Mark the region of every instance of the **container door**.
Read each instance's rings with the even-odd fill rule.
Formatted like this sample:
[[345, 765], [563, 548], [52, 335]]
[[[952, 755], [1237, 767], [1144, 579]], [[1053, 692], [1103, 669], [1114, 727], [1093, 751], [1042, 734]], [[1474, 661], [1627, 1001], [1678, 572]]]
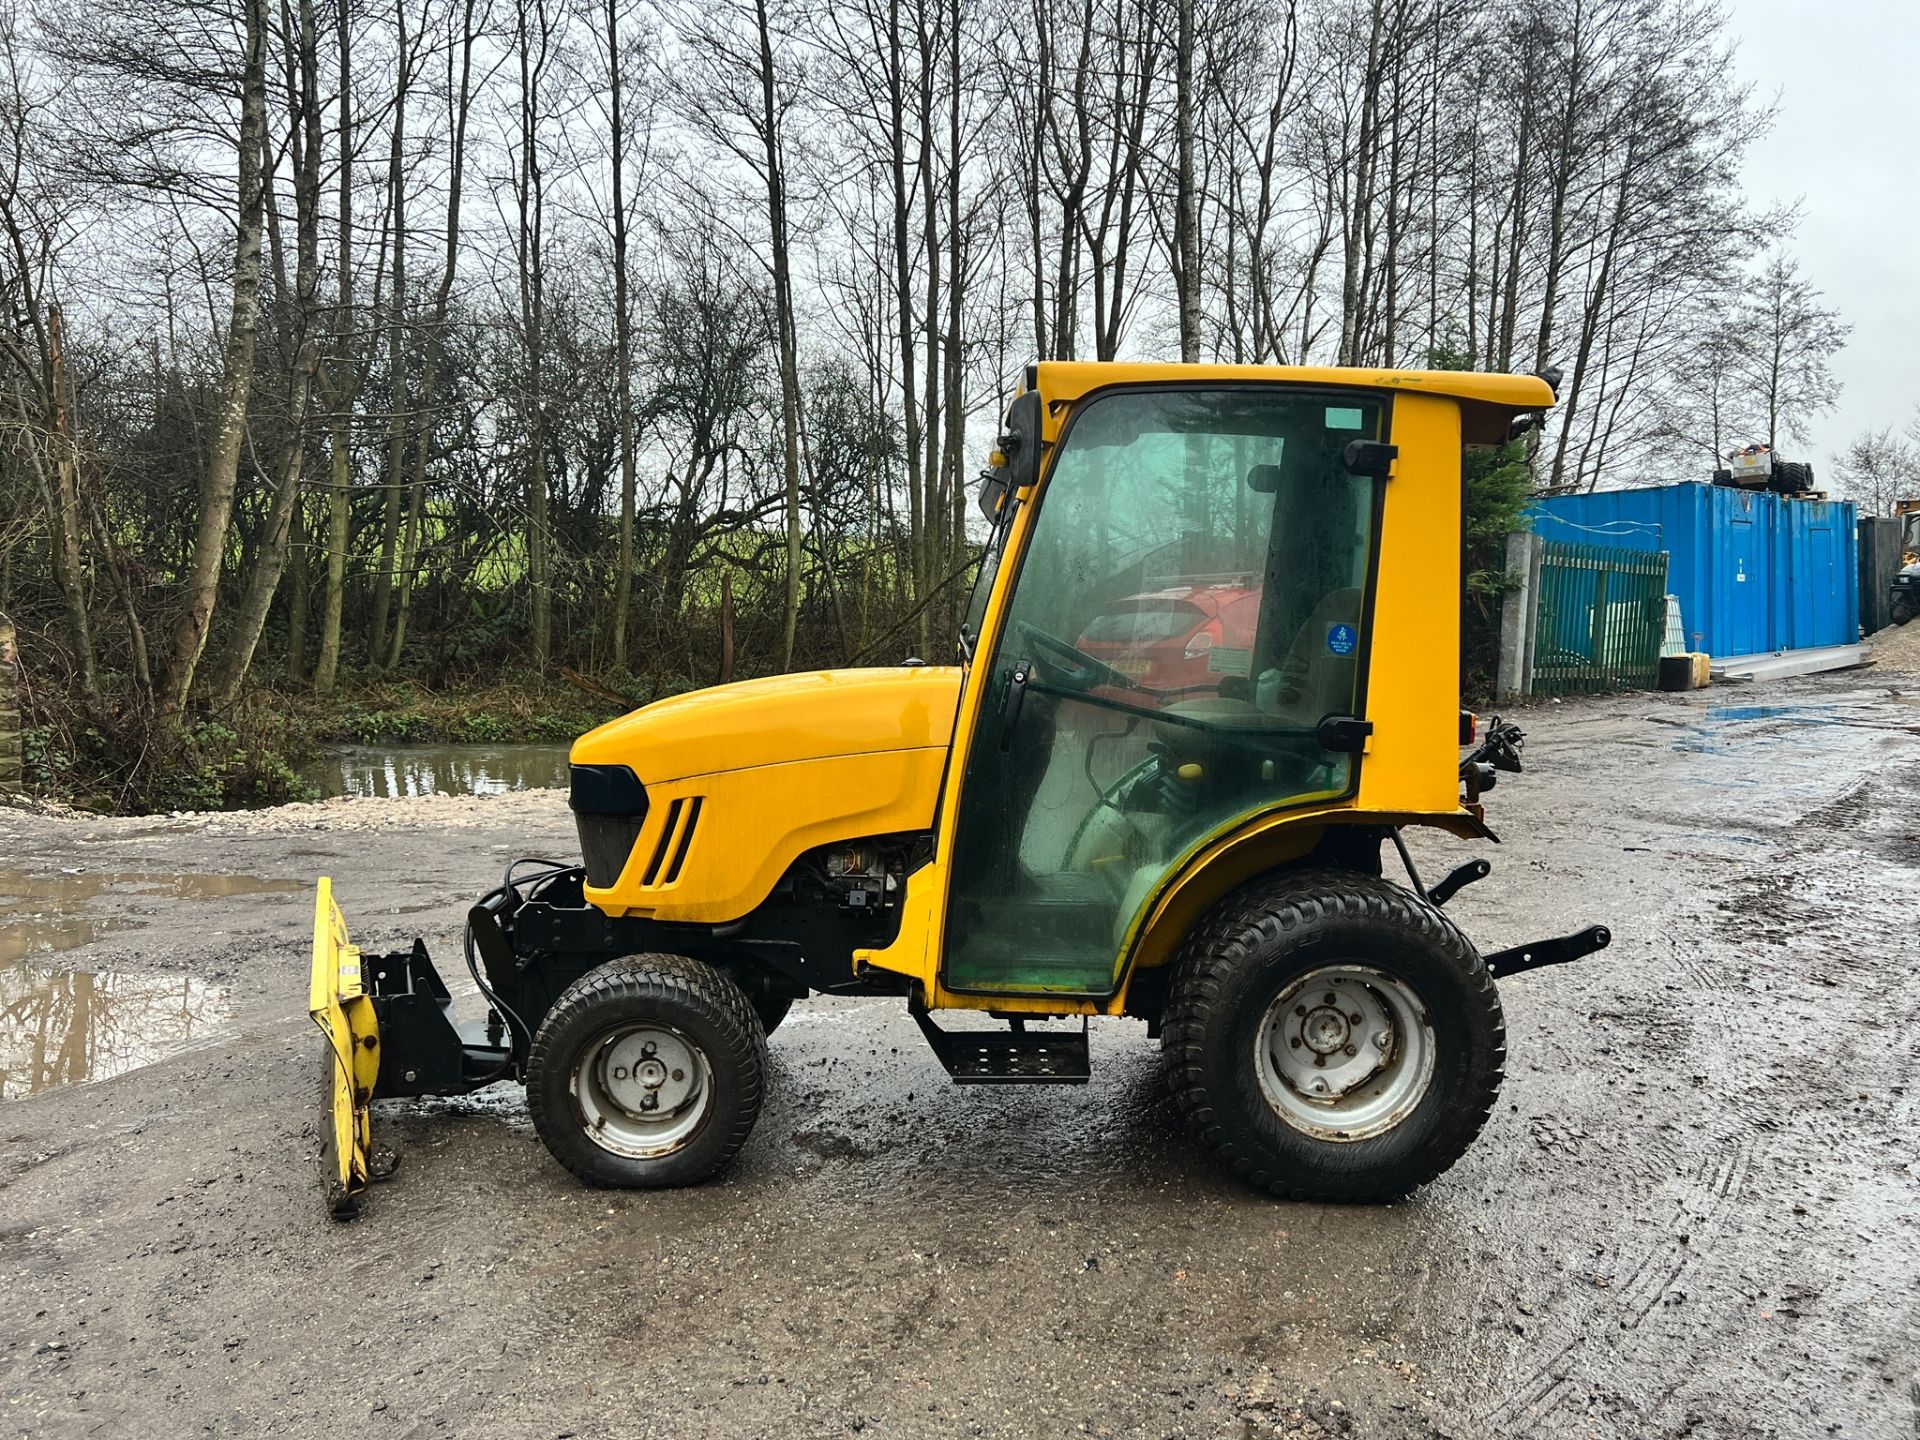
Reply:
[[1729, 509], [1717, 556], [1718, 588], [1721, 593], [1722, 640], [1727, 655], [1748, 655], [1769, 651], [1769, 588], [1766, 581], [1768, 555], [1766, 527], [1759, 523], [1763, 516], [1754, 496], [1740, 495]]
[[942, 982], [953, 991], [1110, 994], [1126, 933], [1162, 879], [1197, 845], [1250, 813], [1347, 793], [1356, 782], [1356, 758], [1321, 745], [1320, 720], [1357, 711], [1367, 648], [1367, 597], [1381, 483], [1346, 469], [1344, 446], [1384, 435], [1386, 404], [1373, 395], [1267, 387], [1233, 390], [1117, 391], [1082, 403], [1062, 435], [1019, 566], [1001, 630], [974, 673], [988, 689], [963, 771], [956, 824]]

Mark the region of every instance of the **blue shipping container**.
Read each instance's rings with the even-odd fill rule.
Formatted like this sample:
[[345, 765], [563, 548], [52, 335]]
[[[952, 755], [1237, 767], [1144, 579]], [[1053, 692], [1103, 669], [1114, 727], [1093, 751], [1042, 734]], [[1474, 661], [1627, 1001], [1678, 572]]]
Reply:
[[1689, 483], [1663, 487], [1547, 497], [1534, 504], [1534, 527], [1545, 539], [1669, 552], [1668, 588], [1678, 597], [1689, 646], [1720, 658], [1854, 643], [1860, 638], [1855, 506], [1851, 503], [1792, 499], [1728, 487]]

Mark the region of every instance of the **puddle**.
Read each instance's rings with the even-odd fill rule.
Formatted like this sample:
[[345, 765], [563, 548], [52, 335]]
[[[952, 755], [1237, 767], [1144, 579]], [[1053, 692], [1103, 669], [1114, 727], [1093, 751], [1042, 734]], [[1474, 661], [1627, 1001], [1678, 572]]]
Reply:
[[1842, 712], [1843, 707], [1831, 704], [1722, 705], [1710, 706], [1706, 712], [1704, 725], [1691, 725], [1675, 737], [1672, 748], [1685, 753], [1715, 755], [1729, 753], [1729, 737], [1718, 726], [1742, 723], [1785, 720], [1813, 726], [1846, 726], [1863, 722]]
[[15, 1099], [59, 1086], [107, 1078], [155, 1062], [219, 1031], [228, 1015], [224, 990], [188, 976], [55, 970], [21, 961], [0, 965], [0, 1100]]
[[1833, 713], [1838, 707], [1831, 705], [1722, 705], [1709, 707], [1706, 718], [1711, 722], [1732, 722], [1777, 719], [1797, 719], [1812, 723], [1842, 723]]
[[302, 778], [322, 795], [391, 798], [431, 795], [498, 794], [516, 790], [562, 788], [568, 781], [567, 745], [525, 745], [345, 747], [328, 752], [321, 760], [303, 769]]
[[218, 1032], [228, 1014], [224, 988], [187, 976], [58, 969], [41, 962], [54, 954], [84, 946], [109, 933], [142, 926], [140, 918], [86, 914], [86, 905], [104, 895], [133, 899], [198, 900], [305, 890], [305, 883], [244, 875], [159, 873], [81, 870], [48, 874], [0, 868], [0, 1101], [59, 1086], [106, 1078], [151, 1063]]

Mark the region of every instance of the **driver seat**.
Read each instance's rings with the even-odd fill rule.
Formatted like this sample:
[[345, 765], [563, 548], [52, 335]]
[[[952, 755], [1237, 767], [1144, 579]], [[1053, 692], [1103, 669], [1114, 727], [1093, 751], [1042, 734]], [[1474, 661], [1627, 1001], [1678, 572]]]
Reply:
[[1343, 714], [1353, 710], [1361, 646], [1357, 642], [1351, 653], [1342, 655], [1330, 648], [1329, 634], [1336, 625], [1348, 625], [1359, 637], [1363, 597], [1360, 588], [1346, 587], [1330, 591], [1313, 609], [1297, 631], [1277, 670], [1277, 688], [1270, 696], [1268, 679], [1264, 675], [1257, 694], [1262, 708], [1304, 726], [1314, 726], [1329, 714]]

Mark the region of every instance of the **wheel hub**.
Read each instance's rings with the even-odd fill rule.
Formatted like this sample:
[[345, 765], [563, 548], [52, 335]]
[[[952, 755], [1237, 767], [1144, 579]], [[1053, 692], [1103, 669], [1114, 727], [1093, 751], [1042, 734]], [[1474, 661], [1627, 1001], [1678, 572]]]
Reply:
[[1323, 1139], [1357, 1140], [1384, 1132], [1413, 1112], [1431, 1084], [1435, 1057], [1431, 1022], [1416, 993], [1403, 981], [1371, 966], [1345, 965], [1320, 968], [1297, 980], [1276, 997], [1258, 1031], [1256, 1066], [1264, 1096], [1277, 1115], [1290, 1125]]
[[583, 1050], [574, 1072], [574, 1092], [587, 1133], [600, 1145], [619, 1154], [644, 1158], [668, 1154], [682, 1146], [699, 1127], [711, 1105], [711, 1069], [704, 1053], [689, 1037], [668, 1026], [636, 1022], [611, 1031]]

